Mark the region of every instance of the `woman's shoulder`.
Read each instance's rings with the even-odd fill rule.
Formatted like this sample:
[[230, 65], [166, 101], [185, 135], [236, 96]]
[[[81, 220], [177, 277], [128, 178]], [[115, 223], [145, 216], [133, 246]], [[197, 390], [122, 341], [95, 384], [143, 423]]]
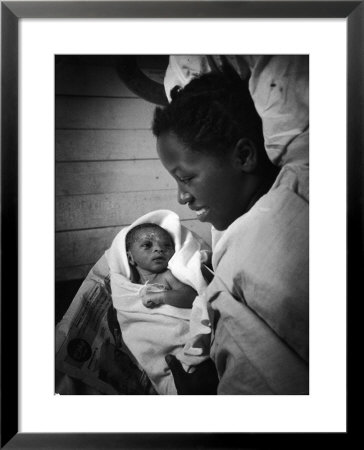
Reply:
[[304, 200], [305, 202], [309, 203], [309, 168], [308, 164], [303, 164], [291, 163], [283, 166], [278, 175], [270, 191], [273, 192], [278, 189], [287, 189]]
[[263, 245], [269, 247], [275, 238], [285, 236], [291, 236], [293, 232], [297, 233], [298, 231], [302, 234], [305, 228], [308, 227], [308, 202], [306, 197], [302, 193], [303, 189], [298, 178], [306, 176], [302, 173], [297, 178], [297, 173], [294, 168], [285, 167], [279, 174], [276, 181], [268, 193], [261, 197], [251, 209], [237, 219], [222, 233], [214, 248], [213, 255], [213, 259], [217, 260], [227, 254], [241, 254]]

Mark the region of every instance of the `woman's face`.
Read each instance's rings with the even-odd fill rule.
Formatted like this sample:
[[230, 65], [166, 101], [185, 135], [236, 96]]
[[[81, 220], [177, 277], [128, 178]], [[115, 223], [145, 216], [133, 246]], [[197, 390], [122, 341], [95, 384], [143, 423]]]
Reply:
[[178, 187], [178, 199], [179, 203], [188, 205], [191, 210], [195, 211], [196, 217], [203, 222], [209, 222], [218, 230], [224, 230], [236, 219], [244, 213], [246, 206], [246, 201], [244, 193], [245, 180], [244, 174], [236, 161], [232, 151], [223, 160], [207, 154], [190, 150], [172, 133], [164, 133], [157, 139], [157, 149], [161, 162], [167, 170], [176, 180]]

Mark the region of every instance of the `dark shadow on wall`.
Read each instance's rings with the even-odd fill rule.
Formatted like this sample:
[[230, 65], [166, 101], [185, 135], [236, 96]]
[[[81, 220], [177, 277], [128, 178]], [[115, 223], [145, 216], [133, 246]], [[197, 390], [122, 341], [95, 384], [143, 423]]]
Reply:
[[59, 281], [55, 283], [55, 325], [60, 321], [67, 310], [84, 279], [76, 279], [78, 280]]

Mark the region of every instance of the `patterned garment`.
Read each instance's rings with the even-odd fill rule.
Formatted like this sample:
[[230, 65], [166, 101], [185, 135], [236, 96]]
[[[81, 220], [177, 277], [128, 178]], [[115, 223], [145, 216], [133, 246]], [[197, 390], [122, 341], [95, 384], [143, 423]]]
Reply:
[[139, 366], [122, 339], [122, 335], [112, 303], [110, 291], [110, 282], [107, 266], [102, 258], [89, 273], [73, 300], [62, 320], [56, 325], [56, 392], [62, 395], [157, 395], [147, 375]]

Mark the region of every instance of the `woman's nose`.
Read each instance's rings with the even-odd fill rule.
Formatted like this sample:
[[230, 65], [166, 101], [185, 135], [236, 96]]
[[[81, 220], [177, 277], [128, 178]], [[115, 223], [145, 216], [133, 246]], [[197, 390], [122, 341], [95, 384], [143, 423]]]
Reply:
[[182, 191], [179, 187], [178, 189], [178, 195], [177, 193], [178, 198], [178, 202], [181, 204], [185, 204], [191, 202], [192, 198], [191, 194], [190, 194], [187, 192]]

